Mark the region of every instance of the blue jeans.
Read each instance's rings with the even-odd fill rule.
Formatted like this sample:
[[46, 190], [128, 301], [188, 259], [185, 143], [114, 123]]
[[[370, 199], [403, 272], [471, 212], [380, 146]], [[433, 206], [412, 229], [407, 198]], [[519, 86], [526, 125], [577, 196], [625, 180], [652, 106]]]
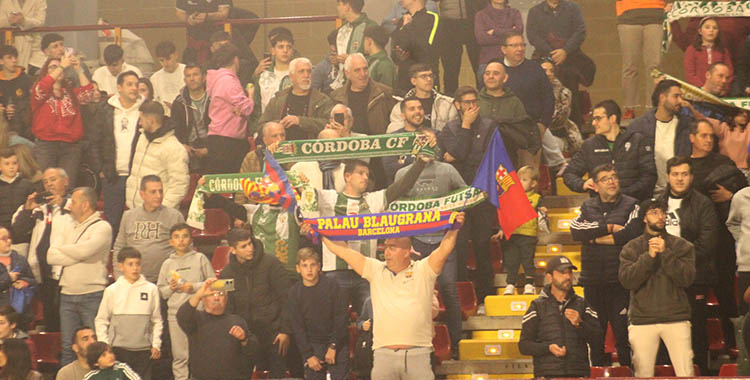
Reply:
[[34, 155], [42, 171], [52, 167], [58, 167], [65, 170], [69, 179], [69, 188], [72, 189], [76, 187], [78, 171], [81, 164], [82, 154], [81, 142], [69, 143], [58, 141], [46, 141], [37, 139], [36, 144], [33, 150]]
[[84, 326], [94, 328], [94, 322], [103, 294], [102, 290], [97, 292], [80, 295], [71, 295], [61, 294], [60, 299], [60, 310], [61, 336], [63, 349], [62, 351], [61, 366], [64, 366], [76, 360], [76, 356], [72, 348], [72, 342], [75, 330]]
[[[462, 326], [462, 317], [456, 283], [457, 279], [457, 258], [455, 249], [448, 257], [437, 280], [440, 293], [446, 308], [446, 320], [451, 338], [451, 345], [456, 351], [458, 347], [458, 343], [461, 338]], [[412, 247], [421, 254], [421, 259], [427, 258], [433, 251], [439, 247], [440, 243], [431, 244], [426, 243], [412, 237]]]
[[344, 345], [336, 350], [335, 365], [329, 365], [325, 363], [325, 353], [326, 355], [328, 345], [324, 343], [310, 343], [313, 349], [313, 353], [323, 364], [323, 370], [319, 371], [315, 371], [308, 367], [305, 361], [305, 380], [326, 380], [326, 372], [330, 373], [331, 380], [343, 380], [347, 379], [348, 373], [349, 348], [348, 345]]
[[118, 176], [113, 182], [106, 178], [102, 181], [103, 207], [103, 214], [105, 219], [109, 222], [112, 227], [113, 237], [112, 241], [113, 245], [118, 233], [120, 221], [124, 212], [125, 206], [126, 181], [129, 176]]
[[338, 270], [326, 272], [327, 277], [336, 281], [339, 286], [344, 292], [345, 296], [352, 305], [352, 309], [358, 313], [361, 313], [364, 301], [370, 296], [370, 289], [369, 282], [361, 277], [352, 270]]

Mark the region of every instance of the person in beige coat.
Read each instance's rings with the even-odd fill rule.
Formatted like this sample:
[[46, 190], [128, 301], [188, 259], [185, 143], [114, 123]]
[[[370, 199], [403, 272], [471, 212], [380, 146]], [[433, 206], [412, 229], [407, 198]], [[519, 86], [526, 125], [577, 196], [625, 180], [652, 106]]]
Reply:
[[[26, 0], [21, 3], [19, 0], [0, 0], [0, 28], [17, 27], [22, 30], [26, 30], [37, 27], [44, 26], [46, 21], [47, 4], [46, 0]], [[40, 48], [41, 42], [41, 34], [37, 33], [14, 35], [14, 45], [18, 51], [18, 65], [26, 69], [27, 65], [31, 64], [36, 67], [41, 67], [45, 62], [47, 58]]]

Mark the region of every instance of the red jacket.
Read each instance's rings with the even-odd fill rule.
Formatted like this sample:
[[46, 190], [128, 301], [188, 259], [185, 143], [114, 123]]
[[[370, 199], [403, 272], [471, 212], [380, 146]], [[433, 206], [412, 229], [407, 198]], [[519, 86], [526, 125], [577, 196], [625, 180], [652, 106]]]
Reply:
[[[92, 84], [72, 89], [74, 94], [70, 94], [68, 90], [64, 89], [60, 98], [54, 96], [53, 89], [55, 79], [50, 76], [46, 76], [35, 83], [31, 90], [32, 133], [40, 140], [49, 141], [60, 141], [70, 143], [79, 141], [83, 136], [83, 127], [80, 106], [86, 104], [91, 100], [94, 89]], [[71, 96], [75, 96], [78, 102], [74, 102]]]
[[689, 44], [684, 54], [684, 74], [686, 82], [698, 87], [702, 87], [707, 77], [705, 77], [708, 66], [713, 63], [722, 62], [729, 66], [730, 72], [730, 84], [733, 79], [733, 65], [729, 51], [725, 47], [722, 51], [715, 49], [711, 49], [711, 63], [708, 59], [707, 49], [704, 47], [699, 51]]

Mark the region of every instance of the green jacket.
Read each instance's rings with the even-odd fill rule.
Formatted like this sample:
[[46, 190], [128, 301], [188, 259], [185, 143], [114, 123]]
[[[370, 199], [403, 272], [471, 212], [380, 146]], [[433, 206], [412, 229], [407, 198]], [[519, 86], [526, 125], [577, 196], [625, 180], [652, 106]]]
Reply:
[[379, 24], [367, 17], [366, 13], [362, 13], [357, 19], [350, 23], [344, 23], [337, 33], [337, 46], [340, 52], [345, 45], [347, 54], [358, 53], [364, 53], [364, 31], [371, 26], [377, 25]]
[[[357, 130], [357, 125], [354, 126], [353, 131], [370, 135], [385, 134], [388, 125], [390, 121], [390, 113], [396, 101], [393, 97], [393, 91], [391, 87], [377, 82], [370, 79], [369, 88], [370, 93], [368, 98], [367, 113], [369, 129], [368, 131]], [[347, 90], [352, 86], [348, 80], [343, 87], [338, 89], [331, 93], [331, 98], [337, 103], [341, 103], [350, 107]]]
[[382, 50], [378, 53], [367, 57], [370, 76], [374, 81], [384, 84], [392, 88], [395, 86], [397, 77], [397, 68], [393, 62], [388, 56], [384, 50]]
[[480, 115], [486, 117], [496, 120], [525, 118], [527, 115], [526, 110], [518, 97], [514, 95], [510, 89], [506, 89], [502, 96], [497, 97], [489, 95], [484, 87], [479, 94], [478, 99], [478, 104], [480, 108]]
[[[324, 128], [330, 116], [330, 112], [335, 104], [328, 96], [315, 89], [311, 89], [309, 100], [308, 111], [306, 116], [299, 116], [300, 122], [300, 128], [307, 134], [309, 139], [315, 139], [320, 131]], [[258, 123], [259, 126], [269, 121], [276, 121], [281, 119], [285, 110], [288, 96], [293, 88], [289, 87], [277, 93], [269, 102]]]

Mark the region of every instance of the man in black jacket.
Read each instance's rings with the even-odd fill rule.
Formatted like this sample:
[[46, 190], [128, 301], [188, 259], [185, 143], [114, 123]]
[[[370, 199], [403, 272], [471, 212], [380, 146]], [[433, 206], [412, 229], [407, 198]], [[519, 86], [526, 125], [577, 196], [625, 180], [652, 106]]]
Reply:
[[189, 157], [190, 172], [201, 172], [202, 166], [202, 160], [208, 153], [205, 142], [210, 122], [208, 112], [210, 100], [206, 93], [205, 78], [205, 72], [201, 66], [193, 63], [187, 63], [184, 70], [184, 78], [185, 86], [171, 105], [171, 118], [175, 125], [175, 134], [178, 140], [184, 145]]
[[628, 314], [630, 320], [629, 338], [633, 353], [633, 361], [636, 377], [652, 377], [660, 339], [664, 340], [677, 376], [684, 377], [693, 376], [693, 353], [691, 348], [690, 307], [686, 290], [692, 283], [696, 273], [695, 250], [692, 244], [680, 237], [669, 234], [665, 227], [666, 223], [667, 205], [661, 201], [649, 200], [642, 207], [641, 217], [646, 225], [644, 234], [632, 240], [623, 247], [620, 257], [621, 263], [618, 277], [623, 286], [630, 291], [630, 306]]
[[719, 223], [712, 201], [692, 188], [693, 176], [689, 157], [672, 157], [667, 162], [667, 175], [668, 183], [665, 193], [658, 200], [667, 205], [666, 226], [666, 231], [671, 235], [679, 236], [693, 244], [695, 252], [695, 280], [686, 290], [690, 303], [691, 315], [692, 345], [694, 353], [694, 361], [699, 367], [702, 373], [708, 373], [708, 341], [706, 325], [707, 316], [707, 308], [706, 301], [708, 290], [716, 280], [715, 261], [715, 253]]
[[[641, 201], [651, 197], [657, 177], [652, 151], [641, 134], [621, 129], [619, 124], [621, 117], [620, 107], [612, 100], [605, 100], [594, 106], [593, 111], [592, 124], [596, 134], [585, 141], [580, 151], [576, 153], [563, 174], [563, 180], [570, 189], [577, 192], [583, 192], [588, 190], [593, 197], [596, 191], [596, 186], [593, 176], [592, 169], [604, 164], [612, 163], [616, 169], [622, 193]], [[581, 177], [589, 173], [589, 178], [585, 180]]]
[[590, 371], [587, 345], [594, 345], [601, 340], [602, 332], [596, 312], [590, 308], [585, 300], [572, 290], [572, 270], [578, 269], [565, 256], [558, 256], [548, 262], [546, 278], [551, 283], [545, 286], [537, 299], [533, 300], [522, 320], [522, 329], [518, 348], [522, 354], [533, 356], [534, 377], [589, 377]]
[[399, 21], [392, 35], [392, 56], [398, 67], [398, 89], [397, 93], [402, 94], [412, 88], [408, 69], [414, 64], [419, 63], [429, 64], [432, 68], [434, 77], [439, 79], [439, 52], [435, 36], [441, 36], [438, 32], [440, 24], [438, 14], [425, 10], [425, 0], [401, 0], [401, 4], [408, 12]]
[[[611, 323], [616, 340], [620, 365], [630, 366], [630, 350], [628, 342], [627, 319], [627, 310], [629, 302], [629, 292], [621, 286], [617, 279], [620, 251], [626, 243], [640, 234], [642, 230], [641, 224], [638, 219], [638, 200], [620, 193], [619, 174], [611, 163], [595, 167], [591, 172], [595, 190], [599, 195], [586, 200], [581, 207], [581, 213], [571, 224], [571, 233], [574, 239], [582, 242], [582, 269], [579, 281], [583, 286], [585, 298], [597, 313], [603, 330]], [[606, 365], [603, 339], [591, 346], [592, 364], [597, 365]]]

